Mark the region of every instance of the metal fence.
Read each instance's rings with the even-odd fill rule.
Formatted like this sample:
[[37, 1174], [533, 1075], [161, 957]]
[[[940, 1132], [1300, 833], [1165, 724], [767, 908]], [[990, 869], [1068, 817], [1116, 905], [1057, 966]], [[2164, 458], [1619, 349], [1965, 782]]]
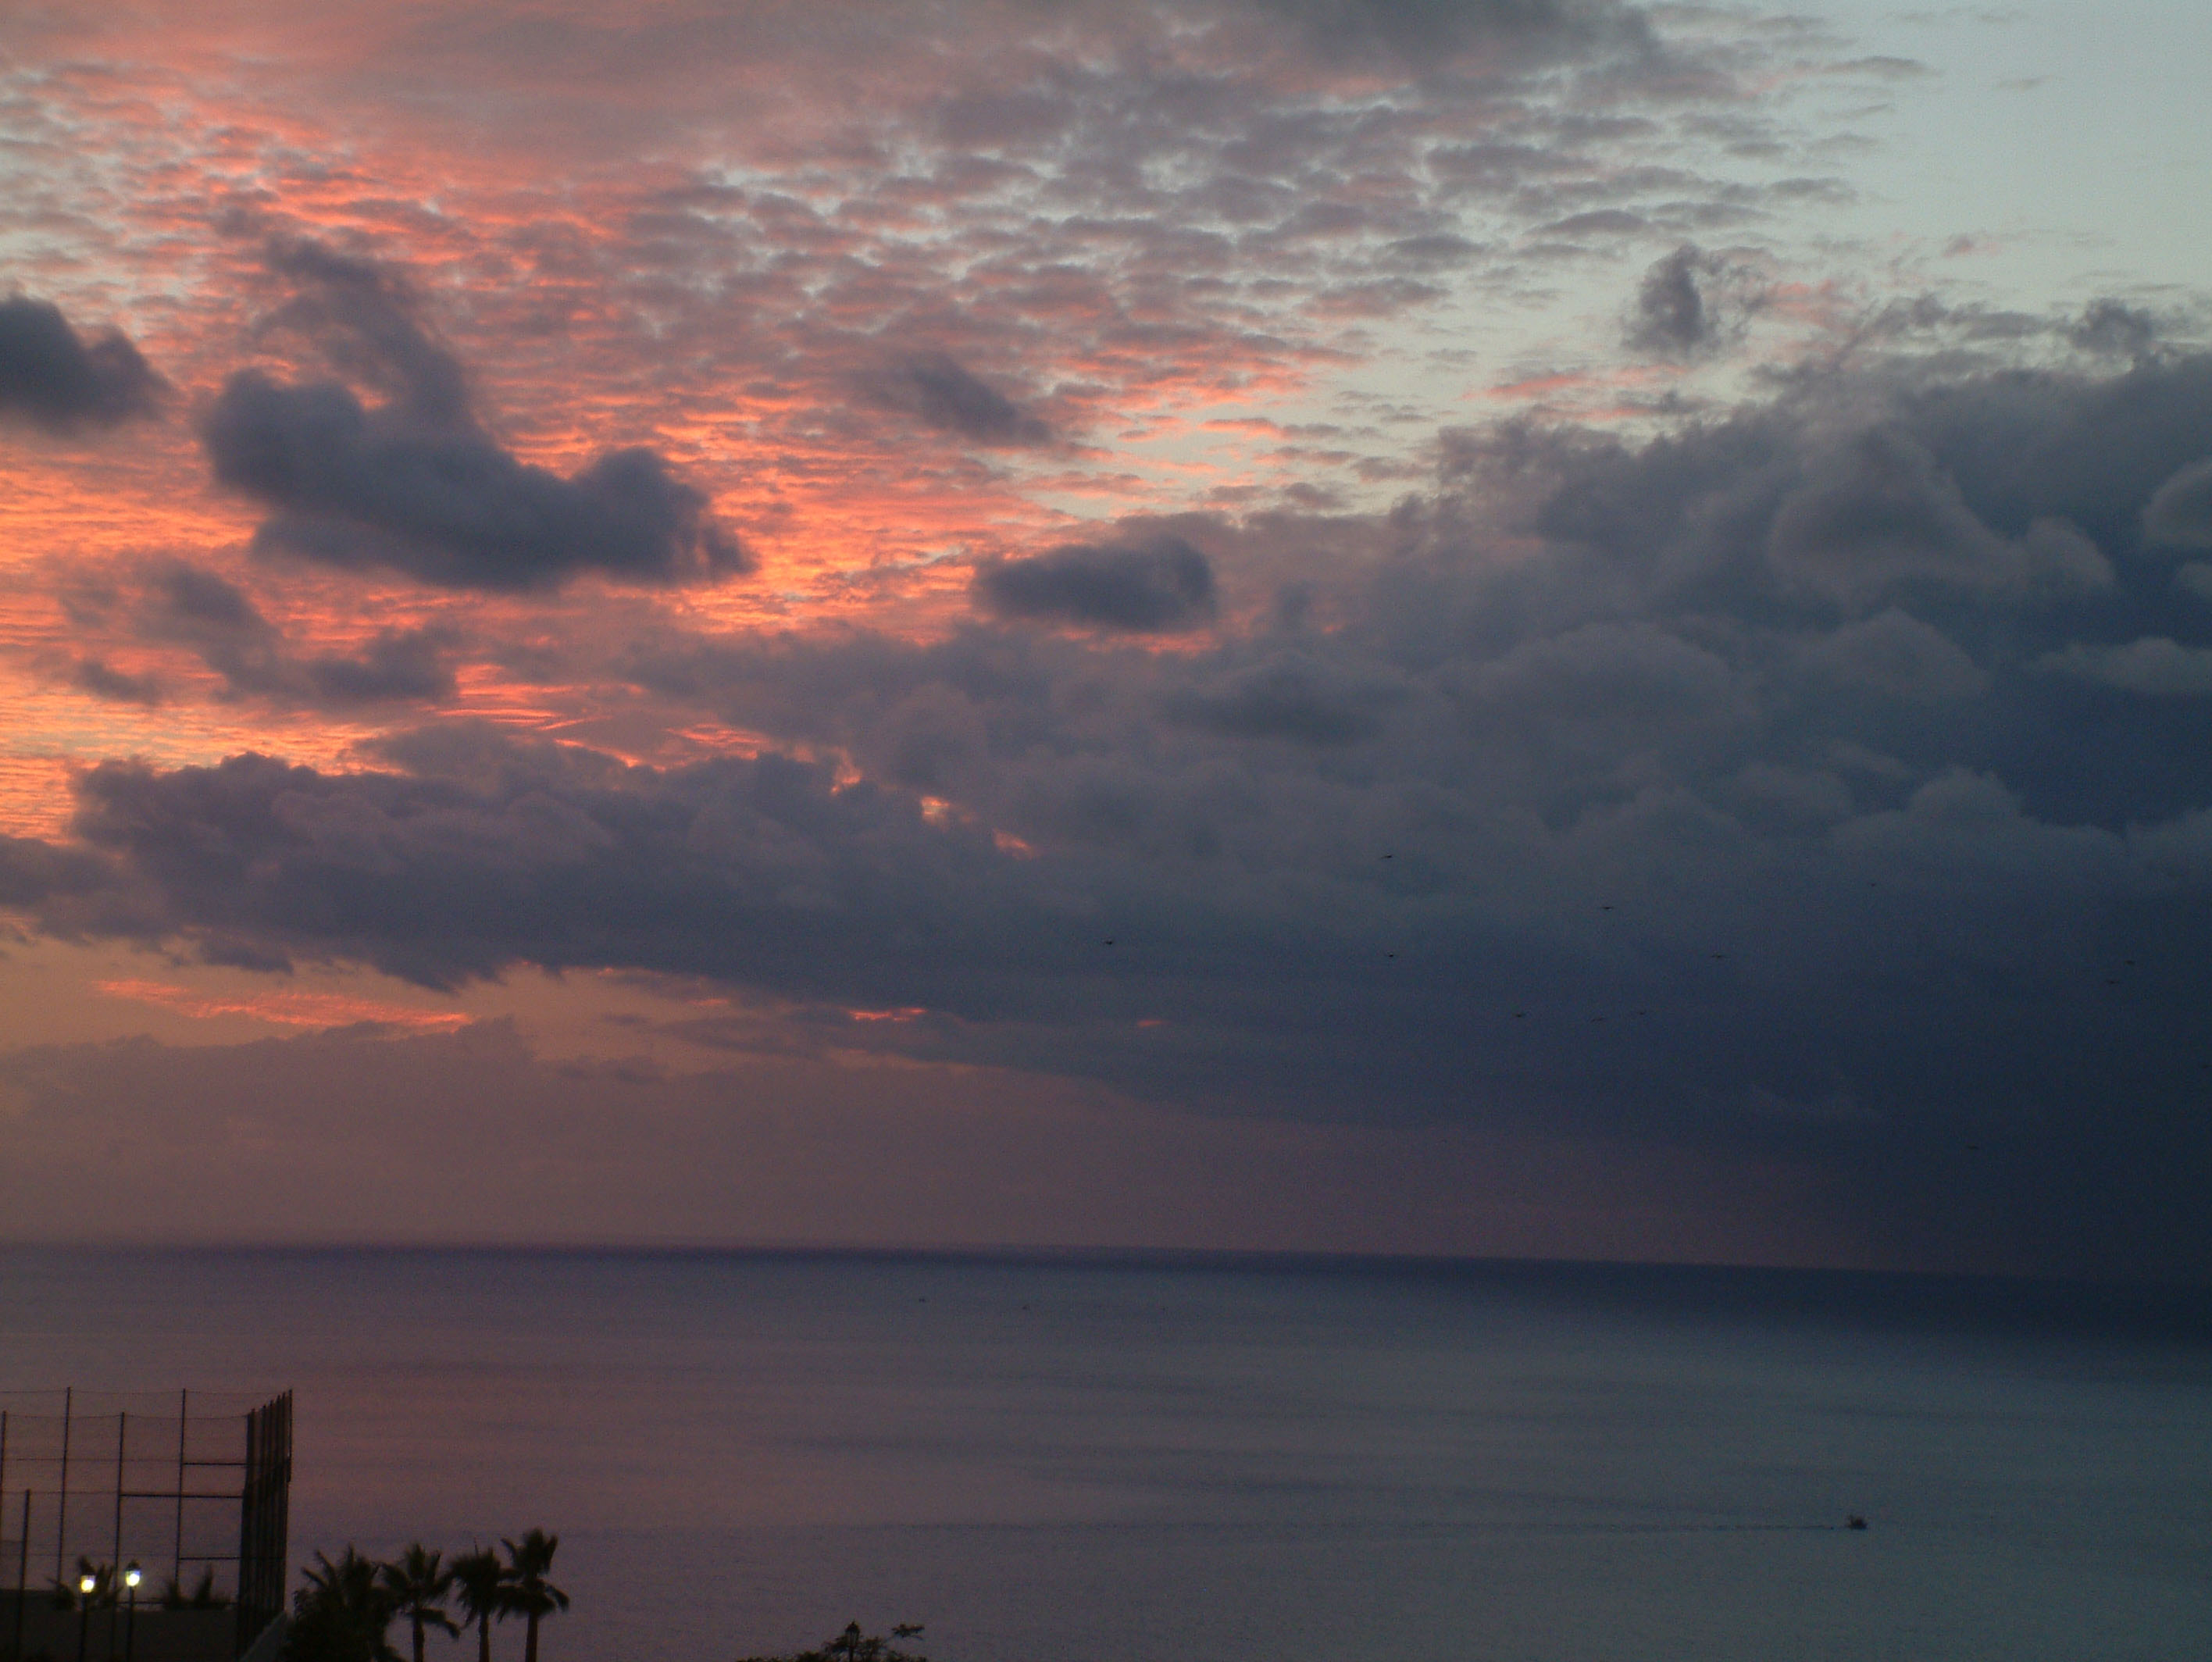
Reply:
[[0, 1608], [0, 1658], [25, 1662], [27, 1621], [54, 1606], [57, 1589], [74, 1589], [81, 1561], [96, 1568], [141, 1566], [140, 1608], [227, 1606], [235, 1613], [234, 1656], [242, 1653], [283, 1609], [286, 1580], [293, 1404], [289, 1392], [244, 1411], [180, 1391], [174, 1399], [100, 1398], [64, 1391], [0, 1394], [0, 1584], [10, 1596]]

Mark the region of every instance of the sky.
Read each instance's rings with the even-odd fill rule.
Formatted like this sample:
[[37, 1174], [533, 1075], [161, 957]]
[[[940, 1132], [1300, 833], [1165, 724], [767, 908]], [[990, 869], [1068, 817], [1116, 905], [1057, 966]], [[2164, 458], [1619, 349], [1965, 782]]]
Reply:
[[1566, 0], [950, 0], [927, 4], [535, 0], [28, 4], [0, 21], [0, 1234], [31, 1240], [566, 1241], [1180, 1248], [1530, 1255], [2212, 1281], [2212, 128], [2200, 100], [2212, 18], [2201, 6], [1771, 9]]

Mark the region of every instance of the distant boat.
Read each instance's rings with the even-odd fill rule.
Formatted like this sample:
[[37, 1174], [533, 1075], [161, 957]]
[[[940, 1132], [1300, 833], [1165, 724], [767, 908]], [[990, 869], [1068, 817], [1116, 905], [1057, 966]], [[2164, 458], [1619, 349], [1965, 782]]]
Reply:
[[1865, 1518], [1857, 1514], [1847, 1514], [1846, 1526], [1847, 1530], [1862, 1532], [1866, 1531], [1869, 1526]]

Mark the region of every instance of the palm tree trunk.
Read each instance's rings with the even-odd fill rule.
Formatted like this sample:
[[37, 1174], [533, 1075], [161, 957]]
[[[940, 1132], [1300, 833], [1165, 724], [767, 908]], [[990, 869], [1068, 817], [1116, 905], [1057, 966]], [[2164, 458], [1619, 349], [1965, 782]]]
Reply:
[[417, 1614], [411, 1620], [412, 1635], [413, 1662], [424, 1662], [424, 1624], [421, 1617]]
[[486, 1615], [478, 1618], [477, 1624], [479, 1634], [478, 1662], [491, 1662], [491, 1648], [489, 1641], [489, 1616]]
[[534, 1610], [529, 1611], [526, 1638], [525, 1662], [538, 1662], [538, 1644], [539, 1613]]

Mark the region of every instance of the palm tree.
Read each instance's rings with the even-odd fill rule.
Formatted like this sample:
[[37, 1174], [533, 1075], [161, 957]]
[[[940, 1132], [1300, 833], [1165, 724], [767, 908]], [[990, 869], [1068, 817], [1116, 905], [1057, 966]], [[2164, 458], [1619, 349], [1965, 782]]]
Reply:
[[456, 1594], [468, 1621], [479, 1632], [478, 1662], [490, 1662], [489, 1623], [506, 1613], [506, 1572], [495, 1551], [480, 1548], [456, 1557], [450, 1569]]
[[380, 1579], [382, 1588], [393, 1604], [396, 1614], [410, 1621], [413, 1662], [424, 1662], [424, 1638], [426, 1629], [433, 1627], [456, 1636], [460, 1632], [441, 1603], [453, 1590], [454, 1572], [443, 1567], [441, 1553], [426, 1549], [419, 1541], [408, 1546], [398, 1560], [381, 1565]]
[[537, 1662], [539, 1623], [544, 1616], [569, 1608], [568, 1595], [546, 1580], [560, 1538], [533, 1528], [519, 1544], [511, 1539], [501, 1542], [507, 1554], [504, 1604], [508, 1610], [526, 1617], [527, 1623], [525, 1662]]
[[[858, 1622], [853, 1622], [837, 1635], [823, 1641], [820, 1647], [780, 1658], [744, 1658], [741, 1662], [927, 1662], [927, 1657], [903, 1652], [879, 1635], [865, 1635]], [[902, 1641], [916, 1638], [925, 1631], [921, 1624], [901, 1623], [891, 1629], [891, 1639]]]
[[228, 1601], [216, 1586], [213, 1568], [204, 1569], [191, 1592], [188, 1593], [179, 1578], [173, 1575], [167, 1580], [159, 1595], [160, 1607], [165, 1610], [204, 1609], [219, 1608]]
[[319, 1550], [304, 1574], [305, 1584], [295, 1596], [295, 1617], [286, 1641], [284, 1655], [293, 1662], [404, 1662], [389, 1643], [386, 1631], [395, 1613], [395, 1604], [380, 1580], [380, 1566], [349, 1544], [339, 1560], [333, 1562]]

